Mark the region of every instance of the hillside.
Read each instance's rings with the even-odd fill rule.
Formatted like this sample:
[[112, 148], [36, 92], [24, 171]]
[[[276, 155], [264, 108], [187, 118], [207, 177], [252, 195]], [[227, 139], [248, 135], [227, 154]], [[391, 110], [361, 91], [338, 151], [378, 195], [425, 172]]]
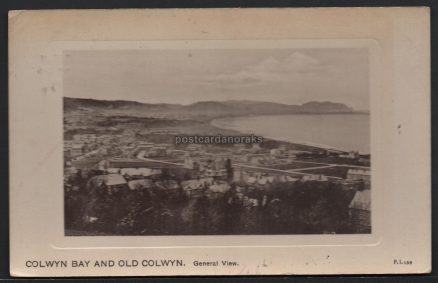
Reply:
[[302, 114], [309, 113], [313, 114], [336, 113], [354, 113], [353, 109], [344, 104], [326, 101], [322, 102], [311, 101], [301, 105], [290, 105], [278, 103], [246, 100], [212, 101], [203, 101], [194, 103], [189, 105], [171, 104], [149, 104], [132, 101], [117, 100], [113, 101], [90, 99], [74, 98], [64, 97], [64, 110], [65, 114], [79, 110], [95, 112], [104, 112], [108, 114], [124, 112], [127, 115], [137, 115], [153, 117], [192, 118], [198, 117], [208, 119], [229, 116], [261, 115], [278, 114]]

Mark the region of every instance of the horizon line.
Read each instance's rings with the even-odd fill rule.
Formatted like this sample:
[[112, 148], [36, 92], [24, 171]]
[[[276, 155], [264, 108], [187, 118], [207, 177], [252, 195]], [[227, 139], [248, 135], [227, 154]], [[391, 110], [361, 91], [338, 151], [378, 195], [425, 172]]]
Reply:
[[322, 103], [333, 103], [342, 104], [350, 108], [355, 112], [359, 112], [364, 111], [369, 112], [369, 109], [356, 109], [343, 102], [339, 102], [327, 100], [323, 101], [319, 100], [310, 100], [301, 104], [288, 104], [280, 102], [276, 102], [263, 100], [236, 99], [222, 100], [201, 100], [194, 102], [186, 104], [180, 103], [171, 103], [159, 102], [155, 103], [143, 102], [137, 100], [115, 99], [105, 99], [89, 98], [79, 97], [63, 96], [63, 98], [90, 100], [104, 101], [111, 102], [122, 102], [120, 101], [128, 102], [132, 102], [142, 104], [157, 105], [161, 104], [162, 105], [174, 105], [189, 106], [197, 103], [204, 102], [228, 102], [237, 101], [244, 102], [242, 101], [252, 102], [271, 103], [288, 106], [301, 106], [305, 104], [313, 102]]

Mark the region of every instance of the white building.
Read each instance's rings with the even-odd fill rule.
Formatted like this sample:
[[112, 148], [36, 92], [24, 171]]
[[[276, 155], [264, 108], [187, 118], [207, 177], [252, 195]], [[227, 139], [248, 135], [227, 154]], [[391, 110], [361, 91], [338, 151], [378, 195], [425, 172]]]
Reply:
[[364, 169], [360, 168], [362, 169], [349, 169], [347, 172], [347, 180], [355, 181], [358, 180], [362, 180], [366, 183], [369, 184], [371, 180], [371, 171], [368, 169]]

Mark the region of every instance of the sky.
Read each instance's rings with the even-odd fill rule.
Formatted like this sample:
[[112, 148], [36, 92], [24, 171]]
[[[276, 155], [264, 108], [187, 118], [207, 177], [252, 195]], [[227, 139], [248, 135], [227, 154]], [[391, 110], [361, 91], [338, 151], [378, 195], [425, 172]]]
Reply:
[[301, 104], [311, 101], [328, 101], [344, 103], [357, 110], [369, 110], [369, 54], [366, 48], [320, 48], [318, 49], [221, 49], [165, 50], [80, 50], [64, 52], [64, 96], [71, 97], [111, 100], [129, 100], [147, 103], [169, 103], [188, 104], [200, 101], [248, 100], [268, 101], [289, 104]]

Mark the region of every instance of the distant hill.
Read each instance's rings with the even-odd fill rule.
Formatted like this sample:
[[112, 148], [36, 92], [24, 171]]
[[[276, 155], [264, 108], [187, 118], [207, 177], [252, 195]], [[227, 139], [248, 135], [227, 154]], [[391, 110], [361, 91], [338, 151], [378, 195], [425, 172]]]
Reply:
[[132, 101], [118, 100], [113, 101], [90, 99], [74, 98], [64, 97], [64, 110], [67, 114], [72, 111], [85, 110], [96, 112], [123, 112], [127, 115], [138, 115], [154, 117], [154, 116], [165, 117], [192, 117], [213, 118], [229, 116], [263, 115], [276, 114], [302, 114], [347, 113], [356, 113], [353, 109], [344, 104], [331, 102], [327, 101], [323, 102], [312, 101], [299, 105], [290, 105], [278, 103], [257, 101], [245, 100], [213, 101], [203, 101], [194, 103], [189, 105], [171, 104], [149, 104]]
[[87, 109], [101, 109], [105, 110], [112, 109], [116, 110], [133, 109], [156, 110], [165, 110], [180, 106], [176, 104], [150, 104], [142, 103], [134, 101], [118, 100], [104, 100], [90, 99], [76, 98], [64, 97], [63, 101], [64, 103], [64, 111], [77, 110], [86, 108]]
[[353, 109], [341, 103], [336, 103], [327, 101], [323, 102], [319, 102], [311, 101], [313, 102], [308, 102], [301, 105], [300, 108], [301, 111], [313, 113], [317, 113], [348, 112], [353, 112]]

